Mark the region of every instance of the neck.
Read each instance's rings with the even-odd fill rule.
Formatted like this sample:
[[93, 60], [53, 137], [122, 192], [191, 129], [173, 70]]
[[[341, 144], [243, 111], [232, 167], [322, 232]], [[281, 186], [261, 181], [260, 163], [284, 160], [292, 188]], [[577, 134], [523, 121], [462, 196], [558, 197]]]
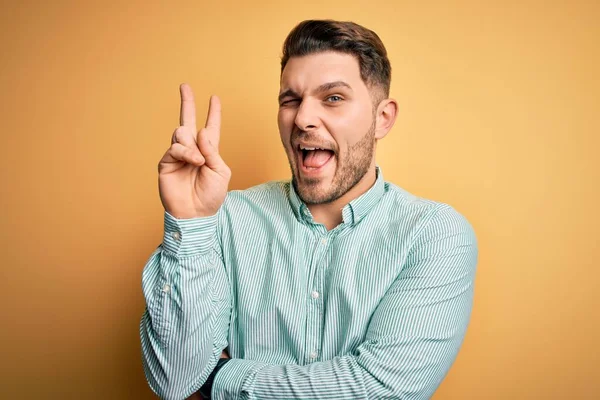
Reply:
[[309, 205], [308, 206], [315, 222], [323, 224], [328, 231], [338, 226], [343, 221], [342, 216], [342, 210], [346, 205], [366, 192], [375, 184], [376, 178], [376, 169], [374, 161], [368, 171], [359, 182], [341, 197], [329, 203]]

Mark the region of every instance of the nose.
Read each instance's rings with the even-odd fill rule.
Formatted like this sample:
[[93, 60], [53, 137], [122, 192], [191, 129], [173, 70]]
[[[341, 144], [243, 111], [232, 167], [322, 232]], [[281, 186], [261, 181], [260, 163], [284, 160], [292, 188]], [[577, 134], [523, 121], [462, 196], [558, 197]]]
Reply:
[[318, 105], [313, 101], [309, 99], [304, 99], [301, 103], [298, 108], [295, 120], [295, 124], [300, 130], [304, 131], [317, 130], [320, 126], [320, 121], [318, 109]]

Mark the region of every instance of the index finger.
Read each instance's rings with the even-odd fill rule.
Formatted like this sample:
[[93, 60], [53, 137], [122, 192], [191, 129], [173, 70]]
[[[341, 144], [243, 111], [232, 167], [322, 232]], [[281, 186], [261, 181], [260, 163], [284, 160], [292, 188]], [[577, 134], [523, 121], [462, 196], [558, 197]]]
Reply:
[[191, 128], [196, 132], [196, 114], [194, 98], [193, 93], [191, 87], [185, 83], [180, 85], [181, 106], [180, 109], [180, 125]]

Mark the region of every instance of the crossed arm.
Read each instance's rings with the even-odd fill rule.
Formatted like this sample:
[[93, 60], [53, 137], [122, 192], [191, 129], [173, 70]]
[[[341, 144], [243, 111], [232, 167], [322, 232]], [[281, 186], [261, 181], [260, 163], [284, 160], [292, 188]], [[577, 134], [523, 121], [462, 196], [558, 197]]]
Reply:
[[[469, 223], [451, 208], [440, 210], [423, 230], [409, 255], [403, 270], [380, 303], [372, 317], [364, 340], [354, 353], [307, 365], [276, 365], [244, 359], [231, 359], [217, 374], [213, 385], [212, 399], [294, 399], [299, 398], [322, 399], [371, 399], [376, 398], [429, 399], [452, 364], [462, 342], [470, 316], [477, 251], [475, 236]], [[144, 271], [143, 285], [148, 307], [142, 319], [141, 330], [145, 372], [151, 387], [161, 398], [182, 399], [196, 392], [211, 372], [227, 343], [228, 325], [231, 311], [227, 278], [213, 239], [216, 221], [177, 221], [166, 216], [165, 242], [152, 256]], [[173, 282], [170, 294], [162, 290], [169, 279]], [[171, 232], [180, 232], [180, 243], [173, 242]], [[205, 239], [202, 246], [198, 247], [200, 235]]]

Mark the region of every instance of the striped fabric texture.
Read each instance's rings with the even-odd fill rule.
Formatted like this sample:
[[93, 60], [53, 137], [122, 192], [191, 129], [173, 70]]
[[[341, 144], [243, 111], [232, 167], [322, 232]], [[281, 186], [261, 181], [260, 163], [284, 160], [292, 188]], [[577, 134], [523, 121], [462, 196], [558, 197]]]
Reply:
[[219, 212], [213, 217], [179, 220], [166, 213], [163, 243], [152, 254], [143, 271], [142, 284], [147, 306], [140, 325], [144, 370], [150, 386], [162, 399], [183, 399], [200, 389], [226, 347], [232, 359], [217, 373], [212, 390], [213, 399], [429, 399], [453, 363], [465, 335], [471, 312], [478, 250], [474, 232], [469, 222], [449, 205], [420, 198], [386, 181], [378, 168], [376, 182], [370, 190], [343, 208], [343, 223], [328, 232], [323, 225], [315, 223], [307, 206], [299, 199], [289, 181], [267, 183], [246, 190], [229, 192]]

